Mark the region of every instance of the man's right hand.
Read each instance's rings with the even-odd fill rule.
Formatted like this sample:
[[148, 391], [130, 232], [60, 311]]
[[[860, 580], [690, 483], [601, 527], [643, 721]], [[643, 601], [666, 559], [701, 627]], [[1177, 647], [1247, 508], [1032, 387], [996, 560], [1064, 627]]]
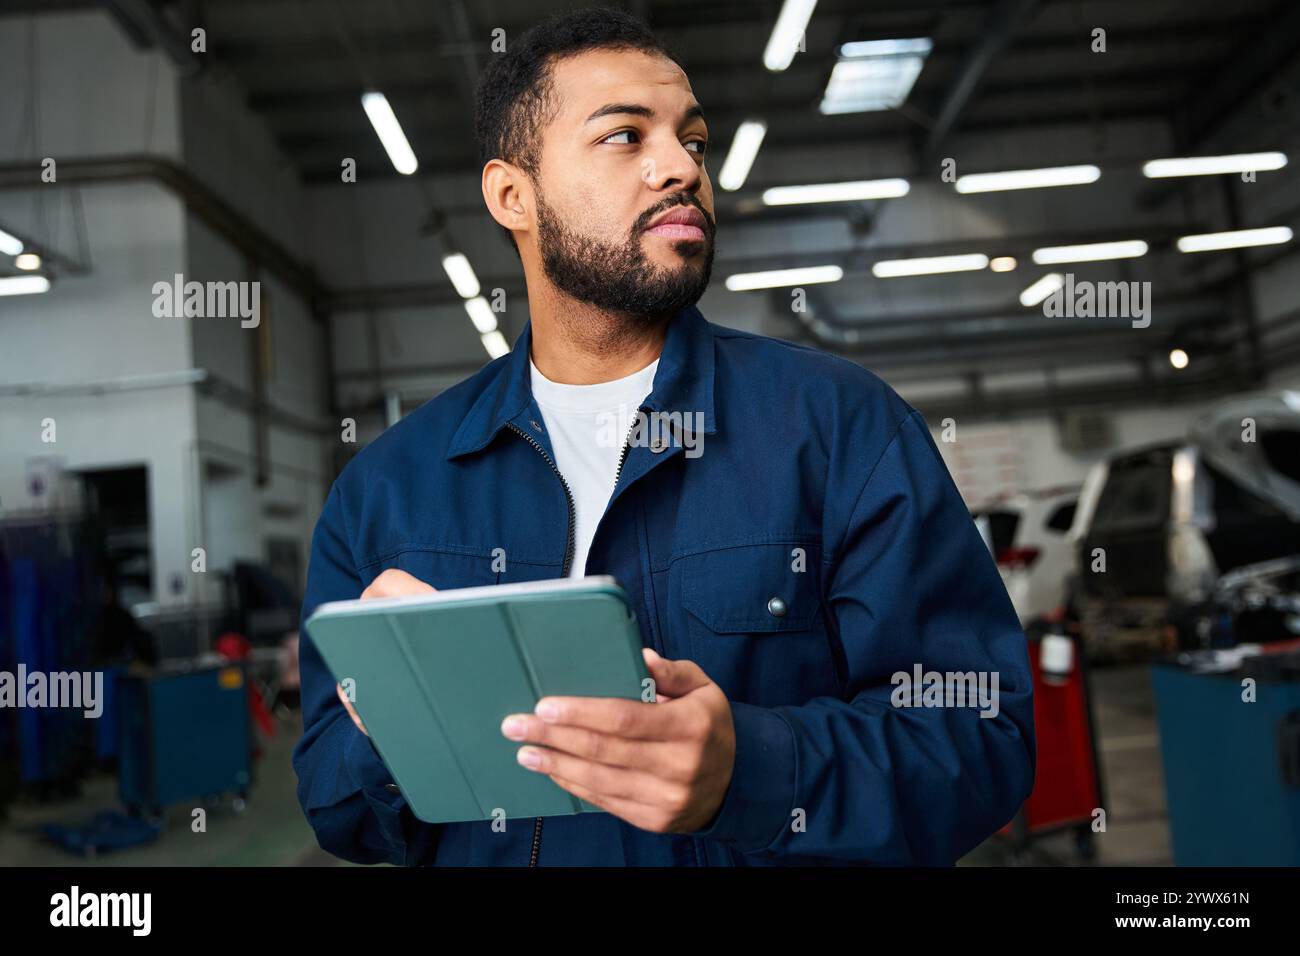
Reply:
[[[360, 596], [362, 600], [380, 598], [407, 596], [434, 592], [436, 589], [406, 572], [398, 569], [387, 569], [376, 577]], [[336, 685], [337, 695], [354, 723], [363, 734], [368, 734], [352, 703], [348, 698], [341, 685]]]

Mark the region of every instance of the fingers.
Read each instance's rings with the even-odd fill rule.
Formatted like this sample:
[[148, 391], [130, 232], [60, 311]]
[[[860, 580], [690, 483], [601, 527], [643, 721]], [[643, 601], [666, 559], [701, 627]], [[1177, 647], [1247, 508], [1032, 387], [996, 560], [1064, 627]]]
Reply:
[[511, 740], [544, 747], [608, 766], [640, 770], [658, 776], [673, 778], [677, 771], [670, 745], [653, 741], [630, 740], [582, 728], [548, 724], [534, 716], [525, 714], [508, 716], [502, 723], [502, 733]]
[[642, 802], [652, 799], [657, 803], [688, 799], [689, 789], [685, 784], [667, 781], [640, 770], [603, 765], [557, 751], [533, 747], [522, 747], [518, 755], [519, 762], [530, 770], [575, 783], [603, 797]]
[[387, 569], [379, 574], [361, 594], [361, 599], [408, 596], [433, 592], [437, 589], [406, 572], [399, 569]]
[[351, 702], [340, 684], [336, 684], [336, 693], [356, 727], [364, 734], [368, 737], [368, 733]]
[[684, 696], [692, 691], [712, 683], [707, 675], [695, 662], [688, 660], [672, 660], [664, 658], [651, 648], [645, 646], [642, 653], [649, 671], [655, 683], [656, 698], [662, 693], [676, 697]]
[[686, 706], [686, 702], [677, 702], [672, 706], [650, 705], [639, 700], [634, 701], [619, 698], [573, 697], [543, 697], [535, 708], [535, 715], [548, 724], [578, 727], [633, 740], [669, 741], [688, 736], [697, 729], [698, 715], [695, 708]]

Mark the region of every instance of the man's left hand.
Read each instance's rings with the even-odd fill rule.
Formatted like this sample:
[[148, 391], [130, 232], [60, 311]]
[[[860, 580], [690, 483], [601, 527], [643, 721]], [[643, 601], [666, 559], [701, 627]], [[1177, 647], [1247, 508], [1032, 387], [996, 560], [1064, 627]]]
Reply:
[[541, 698], [532, 714], [512, 714], [503, 721], [502, 732], [507, 738], [533, 745], [519, 748], [519, 763], [544, 774], [567, 791], [646, 831], [680, 834], [701, 829], [715, 817], [730, 784], [735, 754], [735, 735], [729, 702], [720, 688], [691, 660], [666, 660], [647, 647], [643, 653], [655, 687], [656, 703], [612, 698], [561, 696]]

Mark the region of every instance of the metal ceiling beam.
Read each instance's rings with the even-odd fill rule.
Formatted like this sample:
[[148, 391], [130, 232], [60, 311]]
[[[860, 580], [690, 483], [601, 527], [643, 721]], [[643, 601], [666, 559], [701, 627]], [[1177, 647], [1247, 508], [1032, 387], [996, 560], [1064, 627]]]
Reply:
[[969, 50], [951, 87], [935, 114], [936, 118], [928, 133], [922, 149], [923, 156], [934, 158], [958, 122], [962, 113], [972, 98], [992, 62], [1011, 40], [1016, 30], [1031, 17], [1041, 5], [1042, 0], [998, 0], [990, 12], [989, 23], [980, 42]]
[[[1136, 88], [1146, 89], [1161, 84], [1182, 86], [1184, 78], [1183, 67], [1167, 70], [1155, 69], [1121, 70], [1082, 77], [1056, 77], [990, 82], [984, 85], [981, 96], [1005, 96], [1029, 93], [1036, 95], [1072, 95], [1084, 88], [1094, 91], [1127, 93]], [[246, 103], [250, 109], [265, 114], [295, 114], [305, 110], [335, 110], [357, 117], [356, 126], [365, 125], [358, 103], [362, 90], [358, 84], [345, 84], [318, 89], [296, 89], [254, 92], [247, 96]], [[387, 98], [394, 104], [417, 98], [444, 98], [448, 92], [448, 82], [432, 80], [423, 82], [387, 83], [381, 84]], [[821, 118], [807, 94], [796, 92], [763, 97], [762, 110], [766, 116], [775, 111], [788, 110], [806, 117]], [[825, 117], [855, 123], [868, 116], [862, 112]], [[936, 84], [918, 85], [915, 94], [921, 97], [940, 90]], [[704, 88], [698, 71], [691, 71], [692, 84], [698, 90]], [[729, 106], [722, 111], [723, 115], [754, 112]], [[825, 69], [820, 65], [804, 73], [824, 77]], [[460, 108], [443, 114], [449, 118], [467, 116]], [[701, 71], [720, 75], [734, 75], [734, 71]], [[715, 110], [706, 109], [706, 120], [713, 122]]]
[[[1300, 53], [1300, 4], [1290, 0], [1282, 0], [1269, 17], [1259, 24], [1220, 62], [1189, 83], [1187, 97], [1175, 112], [1185, 120], [1175, 126], [1178, 155], [1214, 154], [1221, 148], [1235, 152], [1251, 151], [1259, 142], [1260, 112], [1247, 109], [1247, 104], [1267, 86], [1279, 80]], [[1173, 197], [1184, 193], [1205, 181], [1204, 176], [1155, 182], [1138, 199], [1142, 209], [1156, 209]], [[1245, 138], [1231, 135], [1234, 128], [1251, 130]], [[1291, 94], [1300, 96], [1300, 84], [1293, 76]], [[1278, 113], [1278, 124], [1285, 124], [1289, 116]]]
[[1300, 4], [1292, 0], [1281, 0], [1271, 15], [1234, 48], [1223, 64], [1209, 76], [1210, 82], [1194, 84], [1185, 104], [1188, 121], [1186, 148], [1197, 149], [1233, 114], [1240, 111], [1242, 104], [1265, 85], [1300, 52]]
[[103, 6], [112, 16], [131, 41], [138, 47], [150, 49], [160, 48], [183, 74], [193, 75], [203, 68], [203, 60], [192, 51], [190, 35], [175, 25], [163, 12], [159, 4], [151, 0], [103, 0]]
[[[1225, 29], [1265, 29], [1271, 17], [1233, 17], [1116, 27], [1107, 34], [1110, 45], [1123, 48], [1136, 59], [1146, 59], [1156, 52], [1181, 53], [1188, 44], [1203, 40], [1222, 40]], [[225, 63], [237, 68], [282, 66], [288, 57], [298, 63], [328, 64], [329, 53], [309, 40], [269, 37], [265, 42], [238, 40], [213, 45], [212, 52]], [[375, 55], [400, 54], [414, 49], [431, 59], [447, 59], [464, 55], [468, 46], [480, 52], [484, 40], [448, 41], [444, 31], [420, 30], [378, 33], [365, 37], [367, 50]], [[1036, 34], [1014, 41], [1016, 54], [1056, 56], [1088, 52], [1089, 36], [1086, 31], [1058, 31]], [[738, 45], [727, 48], [706, 47], [707, 61], [692, 65], [692, 78], [699, 69], [735, 69], [762, 70], [754, 51]], [[968, 57], [979, 41], [975, 40], [966, 46], [937, 48], [928, 56], [928, 65]], [[789, 77], [807, 61], [825, 74], [829, 66], [815, 52], [797, 59], [782, 76]], [[874, 32], [864, 20], [865, 27], [852, 31], [857, 39], [897, 35], [897, 30], [888, 25]], [[766, 26], [770, 19], [743, 18], [718, 24], [735, 29]], [[535, 22], [501, 23], [492, 22], [507, 30], [507, 36], [517, 35]], [[684, 40], [699, 34], [699, 24], [693, 24], [683, 36]], [[988, 0], [970, 4], [982, 7]]]
[[328, 297], [328, 291], [314, 270], [183, 167], [172, 160], [149, 155], [97, 158], [59, 158], [57, 184], [42, 184], [40, 164], [26, 162], [0, 163], [0, 190], [46, 189], [82, 185], [103, 185], [136, 181], [154, 182], [175, 194], [192, 213], [254, 262], [278, 276], [311, 304]]
[[933, 419], [958, 412], [963, 423], [996, 418], [1000, 420], [1051, 411], [1094, 406], [1116, 407], [1131, 406], [1149, 407], [1160, 403], [1170, 404], [1214, 397], [1236, 391], [1238, 384], [1228, 374], [1188, 375], [1184, 373], [1151, 384], [1118, 382], [1063, 389], [1058, 386], [1052, 388], [985, 394], [978, 398], [965, 396], [913, 400], [911, 404], [926, 418]]

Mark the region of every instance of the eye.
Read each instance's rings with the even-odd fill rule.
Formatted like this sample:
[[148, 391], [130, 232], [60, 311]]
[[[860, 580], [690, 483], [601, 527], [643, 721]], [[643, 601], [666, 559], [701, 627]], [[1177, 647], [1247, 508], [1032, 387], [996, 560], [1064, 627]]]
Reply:
[[684, 144], [689, 150], [692, 146], [697, 147], [696, 152], [702, 156], [706, 153], [708, 146], [708, 142], [705, 140], [693, 140]]
[[[608, 136], [601, 140], [602, 143], [611, 142], [614, 137], [636, 137], [638, 134], [633, 130], [620, 130]], [[616, 145], [631, 145], [630, 139], [625, 143], [616, 143]]]

